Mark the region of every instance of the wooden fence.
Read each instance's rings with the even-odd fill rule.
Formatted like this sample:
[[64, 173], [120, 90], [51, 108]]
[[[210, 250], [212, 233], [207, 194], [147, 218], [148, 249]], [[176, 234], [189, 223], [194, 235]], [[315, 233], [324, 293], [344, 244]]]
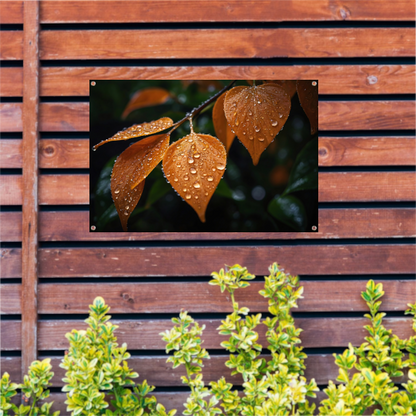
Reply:
[[[212, 351], [212, 359], [207, 363], [205, 381], [216, 380], [223, 374], [225, 357], [220, 352], [220, 339], [214, 330], [230, 306], [217, 290], [207, 285], [209, 274], [227, 264], [240, 263], [259, 276], [267, 275], [267, 267], [276, 260], [292, 274], [300, 274], [306, 292], [295, 320], [304, 330], [301, 341], [309, 354], [307, 374], [323, 386], [338, 376], [331, 352], [362, 342], [365, 304], [359, 296], [369, 278], [383, 282], [386, 292], [382, 309], [388, 313], [385, 325], [403, 337], [411, 334], [410, 320], [402, 314], [409, 302], [415, 301], [415, 149], [415, 5], [413, 0], [314, 0], [270, 1], [226, 0], [56, 1], [0, 1], [1, 47], [0, 159], [1, 220], [1, 365], [17, 382], [35, 357], [52, 357], [55, 373], [53, 388], [54, 408], [65, 414], [65, 396], [61, 391], [63, 371], [57, 366], [67, 346], [65, 332], [84, 326], [83, 319], [94, 297], [101, 294], [110, 305], [119, 327], [117, 335], [133, 352], [131, 366], [141, 374], [139, 378], [157, 386], [157, 396], [168, 408], [181, 407], [184, 397], [178, 372], [165, 363], [164, 345], [157, 333], [170, 327], [169, 319], [184, 307], [206, 324], [205, 346]], [[319, 233], [227, 234], [89, 233], [89, 139], [88, 80], [121, 79], [319, 79]], [[256, 296], [262, 281], [255, 281], [250, 290], [240, 296], [252, 311], [267, 311], [267, 304]], [[226, 376], [237, 385], [242, 380]]]

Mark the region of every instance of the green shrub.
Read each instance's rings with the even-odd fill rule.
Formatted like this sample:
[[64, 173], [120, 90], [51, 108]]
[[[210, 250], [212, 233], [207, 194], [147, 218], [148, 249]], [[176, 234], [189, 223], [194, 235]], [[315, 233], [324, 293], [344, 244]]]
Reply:
[[[205, 387], [202, 372], [204, 358], [209, 360], [209, 354], [202, 346], [203, 326], [199, 326], [187, 312], [181, 312], [179, 318], [172, 318], [174, 327], [161, 333], [168, 353], [173, 351], [168, 360], [174, 368], [184, 365], [187, 373], [181, 380], [191, 389], [183, 415], [208, 416], [214, 415], [237, 416], [313, 415], [317, 407], [308, 401], [308, 397], [316, 397], [317, 386], [314, 379], [307, 381], [304, 376], [306, 354], [302, 350], [299, 336], [302, 330], [296, 327], [290, 310], [297, 307], [297, 300], [302, 298], [303, 287], [299, 287], [299, 277], [284, 273], [275, 262], [269, 269], [261, 295], [268, 300], [268, 309], [271, 316], [263, 320], [261, 314], [249, 315], [249, 309], [236, 303], [234, 295], [235, 291], [249, 286], [249, 280], [255, 278], [243, 267], [236, 265], [212, 274], [211, 284], [230, 294], [233, 312], [226, 317], [218, 328], [220, 334], [229, 338], [220, 344], [230, 353], [226, 366], [231, 369], [231, 375], [240, 374], [243, 380], [243, 390], [239, 391], [223, 378]], [[416, 413], [416, 335], [402, 341], [381, 323], [385, 314], [379, 312], [383, 290], [382, 284], [370, 280], [362, 295], [371, 313], [365, 315], [371, 322], [365, 327], [369, 335], [360, 347], [349, 346], [342, 354], [334, 354], [336, 364], [339, 368], [338, 385], [331, 381], [324, 392], [327, 396], [320, 404], [319, 415], [360, 415], [371, 410], [373, 415], [412, 415]], [[101, 297], [97, 297], [90, 307], [87, 330], [73, 330], [66, 335], [70, 345], [60, 366], [66, 370], [63, 391], [67, 392], [68, 411], [73, 415], [173, 416], [177, 410], [168, 411], [152, 397], [147, 396], [154, 388], [145, 381], [137, 386], [133, 380], [139, 376], [128, 367], [127, 361], [130, 357], [126, 343], [119, 347], [114, 332], [117, 327], [110, 322], [109, 308]], [[39, 402], [49, 397], [50, 380], [53, 376], [49, 359], [33, 362], [22, 384], [11, 383], [6, 372], [0, 380], [0, 415], [58, 416], [59, 412], [50, 413], [52, 403], [43, 403], [39, 408]], [[267, 346], [271, 354], [267, 361], [260, 355], [264, 347], [258, 343], [258, 325], [266, 325]], [[20, 388], [26, 402], [18, 407], [10, 402]], [[394, 382], [394, 378], [403, 376], [407, 370], [408, 382], [403, 384], [401, 391]], [[405, 313], [413, 315], [413, 328], [416, 333], [416, 303]]]

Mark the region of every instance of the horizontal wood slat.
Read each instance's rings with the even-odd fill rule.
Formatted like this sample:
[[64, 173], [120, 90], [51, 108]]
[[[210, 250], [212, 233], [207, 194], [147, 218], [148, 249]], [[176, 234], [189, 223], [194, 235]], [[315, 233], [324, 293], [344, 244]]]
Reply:
[[[221, 313], [232, 313], [232, 307], [228, 297], [220, 294], [218, 287], [211, 286], [207, 282], [177, 283], [90, 283], [40, 284], [38, 288], [39, 298], [39, 314], [49, 314], [86, 313], [98, 292], [111, 307], [111, 313], [175, 313], [182, 308], [192, 313], [202, 313], [207, 311]], [[361, 296], [361, 292], [365, 290], [365, 282], [347, 281], [301, 281], [304, 291], [304, 299], [299, 299], [297, 312], [336, 312], [367, 311], [367, 307]], [[407, 304], [413, 302], [416, 297], [416, 286], [414, 281], [406, 280], [382, 281], [385, 293], [380, 311], [403, 311], [408, 308]], [[264, 282], [252, 282], [248, 289], [236, 292], [236, 301], [249, 308], [251, 312], [268, 312], [268, 303], [258, 292], [264, 288]], [[3, 284], [1, 288], [1, 314], [21, 314], [21, 284]]]
[[[171, 363], [166, 363], [167, 355], [156, 355], [154, 356], [132, 356], [127, 362], [130, 368], [134, 371], [138, 372], [140, 377], [136, 382], [141, 382], [146, 379], [148, 384], [162, 387], [177, 386], [183, 385], [180, 377], [185, 374], [186, 370], [182, 367], [172, 369]], [[326, 385], [330, 379], [337, 384], [336, 378], [339, 376], [339, 367], [336, 366], [332, 354], [310, 354], [305, 360], [306, 369], [304, 376], [308, 379], [314, 378], [318, 385]], [[229, 358], [228, 356], [220, 356], [211, 354], [210, 359], [204, 361], [203, 375], [205, 383], [219, 380], [223, 375], [226, 380], [234, 385], [242, 385], [242, 377], [238, 375], [231, 376], [231, 369], [226, 368], [225, 363]], [[21, 375], [16, 372], [14, 368], [19, 365], [21, 357], [1, 357], [2, 371], [7, 371], [14, 382], [21, 382]], [[62, 378], [65, 376], [65, 370], [59, 367], [63, 357], [55, 357], [51, 357], [52, 370], [55, 374], [51, 380], [53, 387], [63, 386]], [[407, 381], [407, 376], [403, 376], [393, 380], [398, 383]], [[271, 356], [265, 355], [260, 355], [267, 360]]]
[[0, 320], [0, 334], [1, 332], [0, 347], [1, 351], [10, 351], [21, 350], [21, 321], [13, 320]]
[[[187, 240], [219, 240], [280, 239], [363, 238], [416, 237], [416, 211], [411, 208], [391, 208], [371, 209], [319, 209], [319, 231], [315, 233], [291, 233], [287, 232], [271, 233], [177, 233], [138, 233], [106, 232], [94, 233], [90, 232], [89, 212], [83, 211], [72, 211], [40, 212], [39, 241], [119, 241], [162, 240], [170, 241]], [[21, 241], [21, 212], [0, 212], [0, 240], [6, 242], [16, 242]], [[77, 223], [77, 227], [72, 226]]]
[[[319, 101], [319, 127], [320, 131], [329, 130], [353, 130], [408, 129], [415, 129], [415, 113], [416, 107], [414, 101]], [[89, 104], [81, 102], [69, 103], [40, 103], [40, 131], [48, 131], [52, 132], [59, 131], [89, 131]], [[2, 103], [0, 109], [1, 131], [6, 132], [18, 132], [22, 130], [21, 117], [22, 103]]]
[[346, 201], [412, 201], [415, 199], [416, 181], [416, 176], [414, 172], [362, 172], [360, 173], [332, 172], [330, 173], [319, 173], [318, 198], [319, 202], [326, 202], [335, 201], [339, 202]]
[[415, 30], [411, 28], [355, 28], [351, 29], [291, 28], [281, 28], [277, 29], [172, 29], [112, 30], [64, 30], [44, 31], [40, 33], [40, 59], [49, 60], [137, 59], [187, 59], [228, 58], [322, 57], [409, 57], [414, 55], [415, 43]]
[[[278, 79], [319, 79], [319, 94], [412, 94], [416, 93], [415, 84], [415, 65], [294, 65], [292, 66], [249, 66], [179, 67], [44, 67], [40, 69], [40, 96], [89, 96], [89, 80], [113, 80], [150, 79]], [[22, 96], [22, 68], [3, 68], [0, 77], [2, 88], [0, 92], [1, 96]]]
[[[318, 166], [408, 166], [416, 164], [416, 141], [414, 137], [319, 137], [319, 153]], [[40, 168], [89, 168], [89, 139], [40, 139], [39, 162]], [[0, 168], [22, 168], [21, 147], [22, 140], [17, 139], [0, 140]]]
[[[368, 319], [364, 318], [295, 318], [295, 325], [303, 330], [300, 336], [303, 348], [347, 347], [349, 342], [356, 347], [363, 342], [368, 333], [363, 326], [368, 324]], [[170, 329], [173, 325], [171, 320], [112, 320], [113, 324], [120, 326], [115, 333], [118, 339], [119, 344], [126, 342], [130, 350], [164, 350], [166, 345], [159, 334], [164, 331]], [[70, 346], [64, 335], [74, 329], [86, 329], [86, 324], [81, 320], [50, 320], [46, 321], [40, 320], [38, 327], [38, 347], [39, 351], [48, 350], [65, 350]], [[1, 322], [1, 349], [6, 351], [15, 350], [20, 350], [20, 321], [9, 320]], [[218, 335], [217, 327], [221, 324], [221, 320], [217, 319], [205, 320], [197, 320], [198, 324], [207, 326], [202, 337], [206, 349], [222, 349], [220, 343], [226, 340], [225, 336]], [[401, 318], [384, 318], [383, 323], [387, 329], [391, 329], [393, 333], [403, 339], [412, 336], [411, 317]], [[260, 344], [265, 345], [265, 325], [260, 325], [258, 329]]]
[[[0, 72], [0, 86], [1, 84], [0, 93], [0, 97], [21, 97], [23, 94], [23, 68], [19, 67], [2, 67], [2, 70]], [[7, 2], [0, 2], [0, 10], [2, 5]], [[0, 14], [1, 17], [1, 11]]]
[[[415, 172], [382, 172], [340, 173], [319, 173], [319, 202], [386, 201], [415, 201]], [[41, 205], [66, 205], [89, 204], [89, 175], [44, 175], [40, 176], [39, 193], [39, 200]], [[21, 175], [1, 175], [0, 179], [1, 205], [22, 205], [21, 186]]]
[[[89, 139], [41, 139], [39, 151], [39, 168], [89, 168]], [[22, 168], [22, 140], [18, 139], [7, 139], [5, 140], [0, 140], [0, 168]]]
[[355, 130], [406, 129], [415, 129], [415, 115], [416, 107], [414, 101], [343, 101], [345, 102], [319, 101], [319, 130]]
[[414, 165], [416, 162], [416, 142], [415, 137], [345, 137], [340, 138], [328, 137], [319, 137], [319, 157], [318, 162], [319, 166], [397, 166], [401, 165], [406, 166]]
[[[89, 175], [41, 175], [39, 181], [39, 203], [42, 205], [89, 204]], [[0, 177], [0, 190], [2, 193], [1, 201], [2, 205], [22, 205], [22, 200], [21, 189], [22, 185], [21, 180], [21, 176], [15, 175], [4, 175]]]
[[[1, 35], [2, 39], [0, 47], [0, 60], [23, 60], [23, 31], [15, 30], [2, 30]], [[2, 0], [0, 3], [4, 3]]]
[[[165, 22], [251, 22], [262, 21], [266, 22], [291, 21], [339, 21], [348, 20], [391, 21], [414, 20], [415, 6], [411, 0], [396, 0], [393, 7], [388, 3], [378, 0], [349, 0], [346, 5], [337, 0], [314, 0], [314, 7], [310, 7], [310, 0], [298, 0], [294, 2], [282, 2], [278, 6], [269, 0], [229, 0], [225, 2], [217, 0], [198, 0], [191, 2], [184, 0], [176, 1], [173, 9], [169, 0], [158, 1], [156, 8], [154, 1], [123, 1], [123, 8], [118, 7], [120, 2], [114, 1], [74, 1], [60, 0], [52, 3], [43, 1], [40, 5], [40, 17], [41, 23], [103, 23], [142, 22], [146, 23]], [[23, 23], [23, 1], [1, 1], [0, 6], [0, 23]]]
[[21, 314], [22, 309], [21, 298], [21, 284], [4, 284], [0, 286], [1, 305], [0, 303], [0, 314], [4, 315], [17, 314]]
[[[277, 261], [292, 274], [324, 275], [345, 274], [404, 274], [415, 273], [416, 254], [413, 245], [406, 244], [394, 245], [330, 245], [294, 246], [245, 246], [235, 247], [231, 246], [217, 247], [168, 247], [57, 249], [41, 249], [39, 255], [39, 277], [51, 278], [58, 277], [119, 277], [142, 276], [209, 276], [212, 271], [218, 270], [226, 264], [242, 264], [249, 268], [250, 272], [259, 275], [266, 275], [270, 264]], [[2, 248], [0, 252], [2, 261], [1, 278], [21, 277], [21, 250], [16, 248]]]
[[22, 103], [0, 103], [0, 132], [22, 132], [22, 107], [23, 107]]

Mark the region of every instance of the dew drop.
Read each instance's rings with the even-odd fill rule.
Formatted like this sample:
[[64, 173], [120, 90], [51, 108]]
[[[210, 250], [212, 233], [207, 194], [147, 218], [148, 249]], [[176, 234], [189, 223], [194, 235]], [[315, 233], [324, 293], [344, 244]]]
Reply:
[[114, 192], [115, 194], [119, 194], [120, 193], [120, 189], [116, 189]]
[[207, 191], [205, 194], [205, 196], [208, 196], [209, 195]]
[[216, 167], [217, 169], [221, 171], [225, 169], [225, 165], [221, 164], [218, 164]]
[[254, 138], [251, 134], [249, 137], [249, 140], [253, 140]]
[[262, 142], [265, 140], [264, 137], [258, 137], [258, 139], [261, 143]]
[[284, 117], [283, 116], [282, 114], [279, 114], [279, 117], [280, 119]]
[[196, 174], [196, 172], [197, 172], [195, 168], [191, 168], [190, 171], [192, 174]]
[[177, 182], [178, 182], [178, 178], [174, 178], [174, 181]]
[[278, 121], [272, 120], [271, 121], [271, 125], [274, 126], [274, 127], [278, 125]]
[[251, 110], [249, 110], [248, 113], [248, 115], [252, 116], [251, 115], [253, 114]]
[[236, 118], [234, 122], [234, 123], [237, 127], [239, 124], [240, 123], [238, 118]]
[[187, 188], [183, 188], [183, 192], [187, 192]]
[[200, 158], [200, 154], [199, 153], [195, 153], [197, 154], [194, 154], [194, 158], [196, 158], [196, 159]]
[[189, 200], [193, 197], [189, 194], [188, 194], [184, 197], [188, 200]]
[[192, 158], [188, 158], [188, 162], [189, 164], [193, 164], [194, 163], [194, 159], [191, 157]]
[[130, 210], [128, 209], [131, 207], [127, 206], [125, 208], [126, 210]]
[[215, 172], [216, 170], [216, 168], [212, 168], [212, 171]]
[[197, 182], [196, 183], [195, 182], [193, 186], [195, 186], [193, 187], [197, 189], [200, 188], [201, 185]]
[[124, 215], [127, 216], [130, 214], [128, 212], [124, 212]]
[[189, 177], [188, 176], [184, 176], [184, 180], [189, 180]]
[[198, 199], [198, 196], [196, 195], [193, 197], [196, 199]]
[[260, 127], [256, 126], [254, 127], [255, 131], [256, 132], [258, 132], [262, 129]]
[[207, 179], [210, 183], [211, 182], [213, 181], [213, 177], [212, 176], [208, 176]]
[[258, 104], [261, 104], [261, 101], [258, 101]]
[[148, 161], [151, 161], [153, 159], [150, 157], [149, 156]]

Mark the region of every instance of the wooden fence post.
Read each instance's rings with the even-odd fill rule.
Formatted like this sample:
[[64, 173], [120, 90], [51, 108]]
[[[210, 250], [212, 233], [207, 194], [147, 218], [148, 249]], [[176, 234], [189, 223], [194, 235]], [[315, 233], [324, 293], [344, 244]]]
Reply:
[[31, 363], [37, 356], [37, 277], [38, 255], [38, 148], [39, 139], [38, 126], [39, 101], [39, 0], [25, 0], [24, 5], [24, 33], [23, 62], [23, 182], [22, 215], [22, 356], [22, 378]]

